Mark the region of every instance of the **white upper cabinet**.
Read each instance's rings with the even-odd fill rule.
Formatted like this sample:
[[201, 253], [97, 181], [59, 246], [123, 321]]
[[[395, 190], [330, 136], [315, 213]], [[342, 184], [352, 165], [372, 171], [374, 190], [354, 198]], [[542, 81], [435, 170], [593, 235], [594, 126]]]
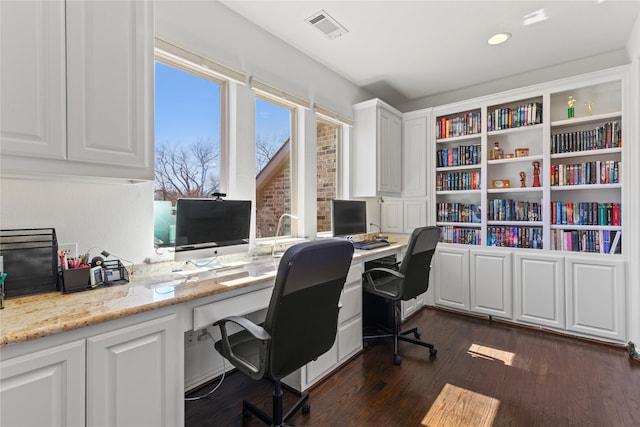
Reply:
[[66, 90], [65, 61], [65, 12], [64, 3], [51, 1], [33, 2], [0, 2], [0, 86], [2, 90], [0, 116], [0, 137], [3, 155], [24, 155], [55, 159], [64, 159], [66, 155], [66, 109], [65, 94]]
[[429, 164], [427, 156], [428, 152], [427, 135], [427, 126], [431, 115], [422, 111], [408, 114], [410, 115], [405, 114], [403, 120], [403, 133], [402, 140], [403, 162], [403, 178], [402, 191], [404, 197], [427, 197], [428, 179], [427, 165]]
[[128, 1], [106, 2], [61, 2], [36, 1], [32, 2], [2, 2], [2, 117], [1, 126], [3, 173], [38, 173], [148, 180], [153, 178], [153, 2]]
[[400, 196], [402, 188], [401, 114], [396, 109], [377, 99], [354, 105], [354, 114], [355, 120], [352, 171], [353, 184], [352, 191], [354, 197], [387, 196]]

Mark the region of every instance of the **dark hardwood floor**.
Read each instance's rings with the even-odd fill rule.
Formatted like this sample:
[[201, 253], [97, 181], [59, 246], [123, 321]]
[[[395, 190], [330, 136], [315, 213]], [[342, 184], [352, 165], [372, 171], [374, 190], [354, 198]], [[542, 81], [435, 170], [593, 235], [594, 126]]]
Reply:
[[[400, 367], [392, 364], [391, 342], [370, 344], [365, 350], [328, 378], [311, 389], [311, 410], [309, 414], [297, 414], [290, 423], [311, 426], [631, 426], [640, 426], [640, 363], [631, 360], [623, 349], [447, 312], [426, 308], [402, 326], [418, 326], [423, 338], [435, 344], [438, 351], [437, 357], [430, 360], [427, 349], [406, 343], [399, 343], [403, 361]], [[270, 413], [272, 384], [252, 381], [237, 371], [227, 376], [221, 387], [210, 398], [186, 403], [186, 426], [263, 426], [253, 415], [243, 420], [240, 401], [245, 397]], [[296, 400], [294, 395], [285, 391], [285, 406]], [[211, 387], [206, 387], [191, 394], [204, 394]]]

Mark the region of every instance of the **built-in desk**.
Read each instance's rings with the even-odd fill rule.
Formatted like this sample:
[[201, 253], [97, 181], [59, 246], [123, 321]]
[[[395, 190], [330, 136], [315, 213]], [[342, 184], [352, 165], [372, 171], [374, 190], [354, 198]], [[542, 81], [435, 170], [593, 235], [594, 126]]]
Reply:
[[[254, 260], [245, 271], [233, 270], [223, 277], [187, 281], [168, 272], [150, 277], [140, 277], [134, 273], [130, 283], [72, 294], [51, 293], [6, 300], [0, 316], [0, 424], [61, 425], [133, 425], [178, 426], [184, 424], [185, 356], [184, 332], [212, 324], [213, 320], [231, 314], [241, 315], [267, 308], [276, 270], [265, 268], [265, 260]], [[398, 253], [405, 241], [390, 246], [367, 251], [356, 251], [349, 279], [343, 295], [343, 307], [340, 324], [343, 332], [336, 341], [336, 357], [342, 362], [360, 350], [355, 344], [358, 315], [360, 276], [363, 261]], [[298, 377], [299, 388], [305, 388], [327, 375], [341, 362], [313, 365]]]

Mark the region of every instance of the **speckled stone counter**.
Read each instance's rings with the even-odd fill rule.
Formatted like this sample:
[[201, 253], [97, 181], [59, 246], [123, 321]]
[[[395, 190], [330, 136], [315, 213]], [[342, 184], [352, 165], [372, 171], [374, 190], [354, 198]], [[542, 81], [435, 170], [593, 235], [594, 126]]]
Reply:
[[[255, 261], [233, 270], [220, 273], [221, 277], [207, 279], [199, 278], [186, 279], [174, 273], [169, 273], [169, 268], [162, 274], [146, 275], [131, 274], [131, 283], [99, 287], [91, 290], [68, 294], [56, 292], [9, 299], [5, 300], [5, 308], [0, 311], [0, 347], [32, 340], [116, 319], [242, 288], [251, 287], [274, 279], [277, 261], [270, 259]], [[393, 237], [394, 242], [391, 246], [367, 251], [355, 251], [354, 259], [365, 259], [378, 257], [381, 253], [397, 251], [406, 244], [406, 237]]]

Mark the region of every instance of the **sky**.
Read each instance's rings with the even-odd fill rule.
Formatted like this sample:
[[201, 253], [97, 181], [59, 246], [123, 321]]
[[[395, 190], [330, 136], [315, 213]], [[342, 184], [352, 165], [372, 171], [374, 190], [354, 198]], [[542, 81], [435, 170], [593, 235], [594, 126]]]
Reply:
[[[218, 84], [182, 71], [156, 61], [155, 72], [155, 139], [156, 145], [190, 143], [199, 139], [206, 141], [210, 140], [219, 145], [220, 126], [220, 88]], [[267, 141], [276, 140], [282, 143], [289, 137], [290, 129], [290, 114], [288, 110], [258, 99], [256, 103], [256, 134], [264, 136]]]

